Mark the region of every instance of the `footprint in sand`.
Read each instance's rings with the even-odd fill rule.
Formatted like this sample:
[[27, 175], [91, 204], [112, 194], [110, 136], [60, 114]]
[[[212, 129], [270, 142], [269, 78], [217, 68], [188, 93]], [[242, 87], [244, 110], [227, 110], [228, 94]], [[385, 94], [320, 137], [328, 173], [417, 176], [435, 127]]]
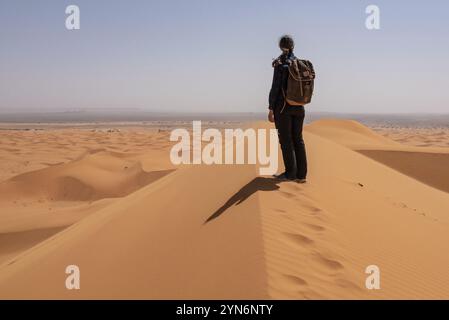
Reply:
[[314, 244], [314, 240], [309, 238], [308, 237], [298, 233], [294, 233], [284, 232], [284, 234], [293, 244], [298, 245], [298, 244], [302, 246], [306, 245], [310, 245]]
[[299, 277], [292, 275], [283, 275], [288, 281], [290, 283], [296, 285], [302, 286], [306, 286], [309, 284], [305, 280]]
[[335, 282], [337, 285], [345, 289], [346, 290], [351, 290], [362, 291], [363, 289], [354, 283], [348, 280], [344, 279], [336, 279]]
[[7, 264], [8, 266], [12, 265], [18, 261], [15, 259], [13, 260], [12, 260], [8, 263]]
[[344, 266], [338, 261], [328, 258], [317, 252], [317, 253], [314, 254], [315, 259], [322, 265], [327, 268], [332, 270], [335, 271], [339, 270], [344, 269]]
[[305, 226], [314, 231], [321, 232], [325, 231], [327, 229], [324, 227], [319, 225], [308, 223], [304, 223]]
[[301, 207], [302, 207], [308, 211], [309, 211], [310, 214], [315, 215], [319, 213], [323, 213], [325, 212], [321, 209], [313, 205], [302, 203], [301, 202]]
[[297, 184], [287, 184], [289, 185], [285, 185], [285, 187], [288, 191], [292, 191], [293, 192], [302, 194], [303, 192], [303, 188], [301, 187]]
[[285, 191], [280, 191], [281, 195], [289, 199], [292, 199], [296, 197], [296, 195], [292, 193]]

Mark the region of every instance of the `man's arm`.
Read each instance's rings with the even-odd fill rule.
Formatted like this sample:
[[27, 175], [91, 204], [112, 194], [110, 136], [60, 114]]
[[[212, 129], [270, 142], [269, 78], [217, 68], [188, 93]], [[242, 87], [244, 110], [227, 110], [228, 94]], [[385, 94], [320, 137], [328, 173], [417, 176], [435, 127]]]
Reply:
[[274, 68], [272, 84], [271, 89], [269, 95], [269, 109], [272, 110], [275, 106], [276, 101], [280, 93], [281, 87], [281, 73], [278, 66], [276, 65], [275, 64]]

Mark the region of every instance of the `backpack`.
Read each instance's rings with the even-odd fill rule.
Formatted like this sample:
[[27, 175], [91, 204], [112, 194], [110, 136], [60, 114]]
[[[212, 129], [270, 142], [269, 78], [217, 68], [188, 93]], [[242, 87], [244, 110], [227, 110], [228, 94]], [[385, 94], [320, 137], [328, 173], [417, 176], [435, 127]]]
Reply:
[[[313, 66], [311, 62], [307, 60], [302, 60], [295, 58], [291, 62], [288, 68], [289, 73], [288, 80], [287, 89], [287, 93], [283, 92], [284, 96], [284, 101], [292, 106], [303, 106], [311, 102], [314, 89], [314, 85], [315, 73]], [[285, 108], [285, 102], [284, 105]]]

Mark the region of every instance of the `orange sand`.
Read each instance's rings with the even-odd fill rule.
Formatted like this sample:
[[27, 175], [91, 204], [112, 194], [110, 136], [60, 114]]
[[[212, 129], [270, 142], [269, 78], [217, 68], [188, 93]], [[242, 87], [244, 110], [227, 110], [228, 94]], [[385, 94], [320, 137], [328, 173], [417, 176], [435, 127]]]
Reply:
[[[269, 178], [257, 176], [258, 171], [255, 165], [213, 166], [202, 165], [175, 167], [169, 163], [168, 132], [149, 131], [143, 128], [100, 133], [75, 129], [1, 132], [0, 233], [0, 298], [56, 299], [122, 298], [126, 299], [195, 298], [211, 299], [216, 298], [361, 299], [449, 298], [449, 255], [446, 248], [449, 241], [448, 149], [438, 145], [426, 147], [405, 146], [352, 121], [338, 120], [320, 120], [306, 127], [305, 137], [310, 168], [307, 184], [279, 183]], [[381, 270], [381, 290], [370, 291], [365, 288], [365, 267], [376, 264]], [[79, 265], [81, 272], [81, 290], [65, 289], [65, 267], [72, 264]], [[255, 123], [257, 127], [271, 127], [266, 123]]]

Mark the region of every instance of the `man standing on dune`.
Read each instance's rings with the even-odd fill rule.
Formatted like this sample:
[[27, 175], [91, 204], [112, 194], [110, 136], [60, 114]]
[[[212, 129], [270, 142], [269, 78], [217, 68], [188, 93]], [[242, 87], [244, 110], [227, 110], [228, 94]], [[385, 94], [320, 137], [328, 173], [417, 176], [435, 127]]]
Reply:
[[[275, 175], [276, 178], [283, 181], [296, 181], [302, 183], [306, 183], [307, 169], [307, 164], [305, 144], [302, 135], [305, 112], [303, 105], [293, 104], [286, 95], [289, 82], [290, 67], [294, 64], [301, 63], [295, 56], [293, 52], [294, 46], [294, 39], [290, 36], [286, 35], [281, 37], [279, 44], [282, 53], [278, 58], [274, 60], [272, 65], [274, 69], [273, 81], [269, 96], [269, 113], [268, 118], [270, 122], [274, 122], [277, 129], [285, 167], [285, 172], [279, 175]], [[310, 65], [310, 76], [314, 75], [313, 67]], [[301, 94], [305, 95], [302, 87]], [[313, 78], [312, 80], [312, 92], [313, 90]], [[307, 67], [303, 63], [301, 66]]]

